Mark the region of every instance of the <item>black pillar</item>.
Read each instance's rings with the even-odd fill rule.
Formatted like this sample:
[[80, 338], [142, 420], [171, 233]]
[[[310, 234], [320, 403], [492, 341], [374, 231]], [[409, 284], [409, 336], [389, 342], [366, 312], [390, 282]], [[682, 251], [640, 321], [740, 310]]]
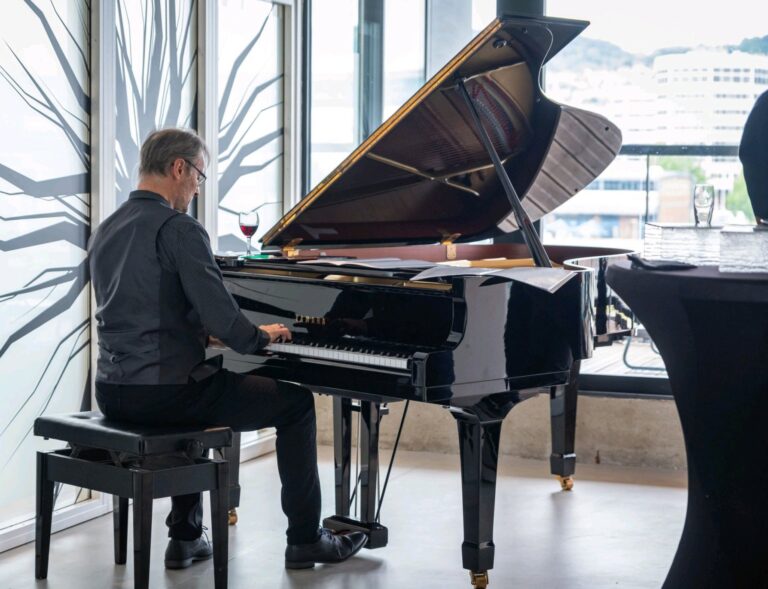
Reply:
[[[545, 10], [545, 0], [497, 0], [496, 4], [497, 8], [497, 15], [539, 17], [544, 16]], [[494, 243], [525, 243], [521, 231], [515, 231], [514, 233], [499, 236], [493, 239]], [[541, 234], [541, 222], [537, 221], [532, 224], [537, 233]]]
[[545, 7], [544, 8], [545, 0], [497, 0], [497, 15], [524, 16], [536, 17], [544, 15]]

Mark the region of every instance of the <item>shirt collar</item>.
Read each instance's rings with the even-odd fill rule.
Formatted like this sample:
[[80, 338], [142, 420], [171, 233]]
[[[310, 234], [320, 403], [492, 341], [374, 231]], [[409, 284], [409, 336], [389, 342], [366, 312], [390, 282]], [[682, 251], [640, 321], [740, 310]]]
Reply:
[[169, 202], [159, 194], [155, 192], [146, 190], [133, 190], [129, 195], [129, 200], [142, 199], [155, 201], [160, 203], [169, 208], [172, 208]]

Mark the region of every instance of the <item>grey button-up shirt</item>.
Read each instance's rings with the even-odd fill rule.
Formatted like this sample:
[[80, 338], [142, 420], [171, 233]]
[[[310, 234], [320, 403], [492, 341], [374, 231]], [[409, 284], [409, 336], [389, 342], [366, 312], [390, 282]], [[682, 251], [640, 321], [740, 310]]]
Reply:
[[209, 237], [199, 222], [187, 215], [173, 211], [168, 202], [159, 195], [148, 191], [134, 191], [126, 202], [98, 228], [89, 245], [89, 263], [97, 306], [96, 315], [100, 349], [96, 381], [119, 384], [184, 384], [197, 372], [205, 357], [205, 340], [209, 333], [240, 353], [250, 353], [267, 344], [270, 338], [246, 318], [226, 288], [210, 247]]

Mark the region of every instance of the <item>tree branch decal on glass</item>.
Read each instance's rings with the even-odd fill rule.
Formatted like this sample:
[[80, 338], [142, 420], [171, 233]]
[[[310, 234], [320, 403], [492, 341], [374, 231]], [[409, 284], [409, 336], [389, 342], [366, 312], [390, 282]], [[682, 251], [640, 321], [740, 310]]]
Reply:
[[153, 130], [168, 127], [180, 127], [196, 128], [196, 73], [197, 63], [196, 24], [197, 4], [196, 0], [120, 0], [116, 6], [117, 45], [116, 52], [116, 152], [118, 204], [124, 202], [137, 182], [139, 148], [145, 137]]
[[[219, 185], [218, 250], [245, 251], [245, 242], [238, 226], [238, 213], [258, 210], [262, 219], [261, 228], [268, 228], [280, 217], [282, 194], [281, 160], [283, 153], [283, 67], [282, 6], [261, 2], [244, 3], [222, 2], [219, 6]], [[235, 26], [243, 22], [260, 23], [254, 28]]]
[[90, 102], [89, 91], [90, 2], [75, 0], [68, 3], [16, 0], [3, 5], [4, 17], [0, 27], [0, 109], [4, 114], [4, 140], [0, 146], [0, 256], [4, 270], [0, 283], [0, 378], [5, 384], [0, 419], [0, 472], [13, 472], [15, 483], [0, 490], [0, 528], [34, 513], [34, 477], [21, 474], [33, 468], [32, 452], [43, 444], [30, 436], [34, 418], [48, 411], [76, 411], [88, 402], [89, 333], [86, 246], [89, 233]]

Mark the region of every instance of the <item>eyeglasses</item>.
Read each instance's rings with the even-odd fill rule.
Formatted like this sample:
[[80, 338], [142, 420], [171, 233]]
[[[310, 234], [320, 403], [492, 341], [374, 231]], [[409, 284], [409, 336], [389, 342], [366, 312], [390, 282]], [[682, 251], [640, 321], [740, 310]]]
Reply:
[[197, 182], [198, 186], [202, 185], [207, 179], [207, 177], [202, 170], [201, 170], [194, 164], [190, 161], [185, 159], [184, 161], [193, 168], [198, 173]]

